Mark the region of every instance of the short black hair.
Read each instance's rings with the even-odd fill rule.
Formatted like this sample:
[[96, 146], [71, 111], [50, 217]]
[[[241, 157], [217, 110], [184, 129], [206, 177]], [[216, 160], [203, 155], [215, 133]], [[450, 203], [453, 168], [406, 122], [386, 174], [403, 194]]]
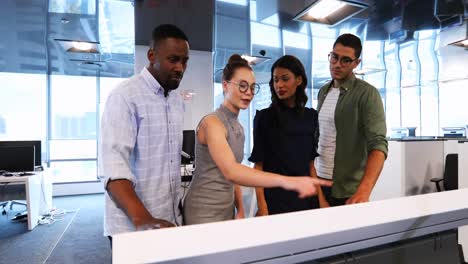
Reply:
[[333, 46], [333, 48], [339, 43], [346, 47], [350, 47], [354, 49], [356, 58], [359, 58], [361, 54], [362, 50], [362, 44], [360, 38], [352, 34], [346, 33], [348, 34], [343, 34], [338, 37], [335, 42]]
[[154, 48], [160, 41], [168, 38], [172, 38], [184, 40], [188, 42], [189, 42], [188, 38], [182, 30], [176, 26], [171, 24], [162, 24], [154, 28], [152, 32], [151, 47]]

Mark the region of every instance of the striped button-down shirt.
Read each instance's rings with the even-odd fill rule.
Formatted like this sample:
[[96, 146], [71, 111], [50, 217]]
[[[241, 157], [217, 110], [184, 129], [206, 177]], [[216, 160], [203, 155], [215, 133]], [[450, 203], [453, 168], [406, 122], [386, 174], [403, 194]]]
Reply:
[[[164, 219], [177, 224], [181, 224], [181, 216], [178, 206], [181, 198], [180, 181], [180, 165], [182, 142], [183, 118], [184, 107], [181, 95], [175, 91], [170, 92], [168, 97], [164, 97], [164, 90], [154, 77], [144, 68], [141, 73], [125, 81], [112, 91], [107, 100], [101, 123], [100, 146], [100, 167], [105, 178], [104, 183], [106, 187], [109, 180], [126, 179], [132, 182], [139, 198], [154, 218]], [[109, 236], [124, 232], [135, 231], [135, 227], [123, 211], [117, 207], [107, 193], [105, 201], [104, 235]]]

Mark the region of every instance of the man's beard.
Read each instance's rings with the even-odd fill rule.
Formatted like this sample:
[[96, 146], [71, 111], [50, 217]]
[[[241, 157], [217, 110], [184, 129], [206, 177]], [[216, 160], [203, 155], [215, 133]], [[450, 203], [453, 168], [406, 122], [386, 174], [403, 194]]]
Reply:
[[169, 92], [175, 90], [179, 87], [180, 81], [173, 80], [169, 80], [162, 86], [164, 89], [164, 93], [165, 97], [167, 97]]
[[180, 81], [172, 80], [168, 80], [165, 85], [164, 88], [166, 88], [168, 90], [174, 90], [178, 88], [180, 83]]

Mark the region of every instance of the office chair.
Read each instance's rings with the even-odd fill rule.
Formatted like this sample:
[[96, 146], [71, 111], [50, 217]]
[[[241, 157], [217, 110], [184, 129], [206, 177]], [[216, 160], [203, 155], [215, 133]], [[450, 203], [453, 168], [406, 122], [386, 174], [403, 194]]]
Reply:
[[11, 211], [13, 207], [13, 205], [17, 204], [18, 205], [22, 205], [27, 206], [26, 202], [19, 201], [13, 200], [11, 201], [6, 201], [0, 202], [0, 207], [2, 207], [2, 214], [6, 214], [6, 210], [5, 208], [9, 206]]
[[5, 202], [0, 202], [0, 206], [2, 207], [2, 215], [5, 215], [6, 213], [5, 207], [7, 207], [9, 203], [9, 201], [3, 201]]
[[432, 177], [431, 182], [435, 182], [438, 193], [442, 191], [441, 185], [440, 187], [440, 182], [443, 182], [443, 190], [447, 191], [450, 190], [454, 190], [458, 189], [458, 154], [450, 153], [452, 154], [447, 154], [445, 160], [444, 173], [443, 178], [433, 178]]
[[12, 210], [13, 206], [13, 205], [17, 204], [18, 205], [22, 205], [27, 206], [27, 203], [22, 201], [21, 201], [14, 200], [10, 201], [10, 210]]

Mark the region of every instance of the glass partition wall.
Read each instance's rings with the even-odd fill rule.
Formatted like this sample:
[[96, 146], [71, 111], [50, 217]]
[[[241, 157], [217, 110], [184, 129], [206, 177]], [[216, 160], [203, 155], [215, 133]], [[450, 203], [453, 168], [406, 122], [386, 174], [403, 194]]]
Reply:
[[[385, 108], [387, 125], [387, 137], [392, 136], [392, 128], [416, 127], [416, 136], [442, 136], [441, 128], [447, 126], [467, 126], [468, 116], [461, 108], [463, 101], [468, 95], [467, 82], [468, 53], [461, 48], [452, 48], [439, 45], [441, 35], [438, 29], [410, 32], [404, 42], [376, 37], [382, 35], [374, 33], [369, 37], [367, 20], [354, 18], [334, 27], [330, 27], [318, 24], [293, 21], [287, 6], [280, 6], [284, 1], [267, 1], [217, 0], [215, 16], [215, 42], [214, 63], [215, 67], [214, 90], [214, 106], [217, 107], [223, 100], [221, 84], [221, 71], [230, 56], [235, 53], [257, 55], [261, 52], [272, 59], [261, 64], [253, 66], [257, 81], [262, 88], [254, 98], [248, 110], [241, 111], [240, 120], [245, 130], [246, 140], [244, 148], [244, 160], [246, 164], [252, 147], [252, 122], [256, 111], [268, 107], [271, 102], [271, 95], [268, 83], [270, 78], [270, 68], [274, 61], [283, 55], [288, 54], [297, 56], [305, 66], [309, 80], [307, 91], [309, 99], [307, 106], [317, 108], [317, 92], [330, 79], [329, 66], [327, 55], [332, 49], [333, 44], [337, 37], [344, 33], [351, 33], [360, 37], [363, 42], [362, 62], [356, 70], [356, 76], [365, 80], [375, 86], [380, 93]], [[252, 216], [255, 212], [256, 204], [253, 190], [245, 188], [243, 197], [247, 215]], [[441, 74], [442, 67], [449, 67], [451, 70]]]
[[[367, 39], [367, 19], [351, 19], [335, 27], [330, 27], [319, 24], [294, 21], [282, 12], [278, 12], [282, 7], [274, 1], [240, 1], [216, 0], [215, 70], [218, 74], [214, 84], [215, 94], [214, 103], [216, 108], [223, 100], [219, 71], [225, 64], [230, 55], [236, 53], [258, 55], [263, 50], [272, 59], [254, 67], [257, 81], [261, 86], [261, 90], [255, 97], [249, 109], [241, 113], [240, 119], [245, 129], [246, 139], [245, 158], [249, 157], [252, 144], [251, 136], [252, 130], [252, 121], [256, 111], [268, 107], [271, 101], [271, 96], [268, 84], [272, 63], [282, 55], [289, 54], [297, 56], [305, 66], [309, 79], [307, 90], [309, 98], [308, 107], [316, 107], [318, 91], [330, 78], [327, 56], [336, 38], [343, 33], [353, 33], [363, 40], [362, 62], [356, 72], [356, 76], [365, 80], [373, 85], [379, 90], [385, 107], [388, 131], [387, 136], [392, 136], [392, 128], [405, 127], [416, 127], [416, 136], [442, 136], [441, 126], [465, 126], [468, 122], [468, 117], [461, 117], [461, 112], [456, 110], [457, 106], [450, 103], [453, 99], [458, 103], [463, 97], [453, 95], [468, 93], [461, 87], [466, 86], [467, 78], [439, 81], [439, 66], [442, 54], [438, 43], [440, 35], [439, 29], [416, 31], [408, 36], [406, 41]], [[462, 54], [466, 59], [462, 64], [468, 66], [467, 54]]]
[[[7, 34], [0, 41], [0, 82], [2, 83], [0, 101], [0, 140], [42, 140], [42, 161], [46, 163], [55, 183], [92, 182], [97, 181], [97, 149], [100, 118], [108, 93], [119, 83], [133, 74], [134, 39], [133, 6], [131, 1], [103, 0], [87, 0], [77, 1], [52, 0], [48, 1], [9, 1], [4, 8], [11, 11], [0, 18], [2, 25], [11, 27], [13, 34]], [[99, 54], [69, 52], [58, 44], [56, 39], [85, 40], [99, 43]], [[27, 19], [21, 16], [25, 12], [35, 13]], [[129, 18], [123, 22], [121, 17]]]

